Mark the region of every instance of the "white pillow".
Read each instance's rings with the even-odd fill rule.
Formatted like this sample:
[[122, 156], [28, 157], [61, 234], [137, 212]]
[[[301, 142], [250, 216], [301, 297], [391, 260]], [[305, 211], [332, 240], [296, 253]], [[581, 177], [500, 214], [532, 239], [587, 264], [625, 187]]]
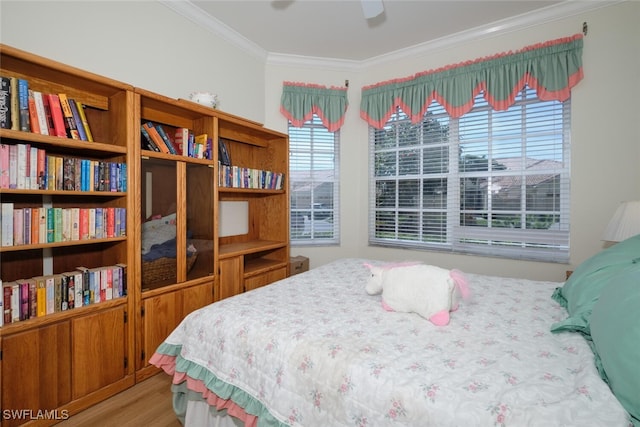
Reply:
[[153, 245], [163, 243], [176, 237], [176, 213], [174, 213], [158, 219], [148, 221], [142, 224], [142, 254], [148, 253]]

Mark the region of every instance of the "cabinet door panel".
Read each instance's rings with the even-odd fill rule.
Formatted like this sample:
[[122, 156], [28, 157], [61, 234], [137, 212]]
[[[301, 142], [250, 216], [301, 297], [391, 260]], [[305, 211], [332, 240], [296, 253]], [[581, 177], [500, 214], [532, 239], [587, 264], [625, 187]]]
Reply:
[[[30, 409], [34, 410], [55, 409], [71, 400], [71, 387], [70, 336], [69, 321], [64, 321], [28, 331], [2, 337], [3, 364], [2, 377], [2, 409]], [[25, 420], [15, 420], [15, 424], [9, 420], [5, 420], [8, 426], [19, 424]]]
[[112, 309], [72, 319], [73, 347], [72, 351], [73, 387], [73, 398], [78, 398], [123, 378], [125, 373], [126, 338], [124, 321], [125, 315], [125, 307], [117, 307]]
[[217, 301], [243, 292], [242, 282], [243, 262], [243, 257], [233, 257], [219, 261], [220, 266], [219, 289], [218, 295], [214, 295], [214, 299]]
[[188, 314], [197, 309], [205, 306], [212, 302], [212, 284], [208, 283], [203, 285], [195, 286], [185, 289], [182, 292], [182, 310], [183, 317], [186, 317]]
[[282, 279], [286, 278], [286, 268], [282, 268], [280, 269], [274, 270], [245, 279], [245, 291], [249, 291], [260, 287], [276, 281]]
[[142, 318], [144, 335], [143, 340], [143, 350], [141, 363], [141, 367], [148, 366], [148, 360], [163, 341], [175, 328], [182, 318], [181, 316], [182, 308], [179, 299], [179, 294], [175, 292], [165, 294], [144, 300], [144, 317]]

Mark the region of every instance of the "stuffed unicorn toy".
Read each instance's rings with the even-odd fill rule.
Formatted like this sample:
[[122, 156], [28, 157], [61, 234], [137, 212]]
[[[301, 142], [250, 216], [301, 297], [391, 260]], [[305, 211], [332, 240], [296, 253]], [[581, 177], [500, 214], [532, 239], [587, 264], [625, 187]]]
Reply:
[[366, 292], [370, 295], [382, 294], [382, 306], [386, 311], [413, 312], [431, 321], [434, 325], [441, 326], [448, 325], [450, 318], [450, 312], [457, 310], [460, 299], [469, 297], [468, 281], [460, 270], [449, 270], [435, 266], [417, 263], [400, 263], [377, 266], [366, 263], [371, 275], [366, 286]]

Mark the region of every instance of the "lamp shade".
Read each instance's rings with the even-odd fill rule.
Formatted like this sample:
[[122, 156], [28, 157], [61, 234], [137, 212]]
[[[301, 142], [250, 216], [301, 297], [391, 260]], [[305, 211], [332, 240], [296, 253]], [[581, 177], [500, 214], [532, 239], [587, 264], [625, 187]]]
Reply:
[[640, 201], [629, 201], [621, 203], [608, 225], [604, 233], [603, 238], [606, 241], [619, 242], [635, 235], [640, 234]]

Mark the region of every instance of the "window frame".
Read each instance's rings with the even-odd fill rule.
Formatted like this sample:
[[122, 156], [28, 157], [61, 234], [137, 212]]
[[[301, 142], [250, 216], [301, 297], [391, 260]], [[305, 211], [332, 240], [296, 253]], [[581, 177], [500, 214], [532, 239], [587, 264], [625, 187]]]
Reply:
[[[296, 127], [288, 121], [290, 177], [289, 181], [290, 201], [290, 245], [295, 246], [333, 246], [340, 245], [340, 130], [329, 132], [315, 113], [312, 119], [308, 120], [300, 127]], [[295, 135], [307, 129], [312, 135], [318, 131], [322, 134], [321, 138], [333, 138], [331, 153], [333, 157], [333, 169], [321, 169], [334, 172], [327, 175], [326, 179], [318, 179], [318, 175], [314, 178], [312, 173], [321, 171], [313, 167], [315, 157], [326, 157], [330, 152], [325, 148], [314, 148], [314, 145], [328, 143], [325, 139], [316, 141], [313, 136], [308, 140], [309, 148], [305, 150], [297, 147], [295, 141]], [[309, 185], [310, 207], [297, 208], [294, 202], [296, 185], [300, 182]], [[304, 179], [296, 179], [294, 156], [308, 154], [310, 167], [306, 171], [309, 175]], [[332, 188], [331, 197], [331, 206], [327, 206], [313, 200], [319, 200], [315, 190], [325, 183], [331, 183]], [[300, 218], [302, 213], [310, 212], [308, 219], [302, 216], [304, 234], [308, 227], [310, 238], [296, 238], [299, 233], [293, 229], [297, 224], [295, 218]], [[325, 223], [320, 223], [325, 217], [332, 218], [332, 237], [321, 237], [322, 231], [317, 230]]]
[[[490, 171], [494, 158], [487, 153], [486, 167], [484, 171], [463, 171], [460, 166], [464, 141], [460, 141], [461, 124], [466, 117], [452, 118], [435, 101], [421, 122], [412, 126], [418, 127], [418, 144], [411, 147], [420, 151], [418, 163], [419, 173], [406, 176], [400, 174], [400, 153], [396, 157], [396, 171], [390, 176], [377, 176], [376, 156], [385, 150], [398, 153], [403, 149], [398, 139], [394, 148], [381, 149], [375, 144], [383, 131], [399, 127], [399, 123], [410, 121], [399, 107], [382, 130], [369, 127], [369, 245], [420, 250], [448, 251], [454, 253], [554, 262], [569, 262], [570, 160], [570, 144], [571, 104], [570, 99], [564, 102], [539, 100], [532, 89], [525, 88], [519, 93], [514, 106], [555, 104], [551, 107], [561, 111], [561, 142], [553, 141], [554, 145], [561, 145], [561, 166], [554, 169], [560, 177], [558, 195], [559, 199], [557, 211], [558, 229], [535, 229], [535, 225], [528, 226], [526, 221], [536, 215], [543, 217], [544, 213], [536, 213], [527, 207], [529, 191], [527, 177], [536, 173], [524, 167], [520, 170]], [[464, 211], [461, 183], [463, 179], [471, 177], [482, 177], [487, 179], [486, 191], [490, 192], [488, 184], [498, 176], [521, 175], [522, 189], [520, 207], [512, 210], [521, 216], [520, 228], [499, 228], [491, 226], [482, 227], [465, 225], [462, 218]], [[428, 214], [437, 216], [438, 211], [425, 208], [425, 183], [430, 179], [446, 179], [446, 201], [441, 213], [447, 217], [440, 227], [441, 241], [425, 241]], [[440, 147], [447, 148], [447, 170], [441, 173], [427, 174], [423, 169], [425, 157], [423, 151]], [[415, 193], [420, 200], [415, 208], [401, 208], [399, 202], [402, 197], [398, 184], [406, 177], [416, 180], [419, 190]], [[424, 136], [427, 121], [435, 118], [447, 123], [448, 135], [444, 144], [428, 142]], [[382, 197], [377, 185], [385, 181], [394, 182], [396, 186], [396, 205], [385, 209], [376, 206]], [[496, 117], [504, 112], [492, 110], [479, 94], [471, 113], [488, 110], [488, 117]], [[387, 225], [395, 220], [395, 230], [388, 232], [395, 237], [382, 237], [384, 226], [377, 223], [379, 215], [387, 211]], [[405, 221], [416, 229], [405, 233], [405, 238], [401, 237], [402, 224], [399, 218], [404, 211]], [[489, 206], [484, 209], [488, 218], [497, 222], [492, 216], [507, 215], [497, 209], [493, 210]], [[524, 131], [529, 116], [525, 114], [520, 119], [520, 129]], [[522, 141], [529, 141], [536, 133], [523, 134]], [[495, 142], [493, 138], [487, 138], [488, 151]], [[528, 156], [524, 148], [520, 156], [521, 161]], [[510, 240], [519, 235], [521, 242]], [[491, 128], [487, 120], [487, 128]]]

